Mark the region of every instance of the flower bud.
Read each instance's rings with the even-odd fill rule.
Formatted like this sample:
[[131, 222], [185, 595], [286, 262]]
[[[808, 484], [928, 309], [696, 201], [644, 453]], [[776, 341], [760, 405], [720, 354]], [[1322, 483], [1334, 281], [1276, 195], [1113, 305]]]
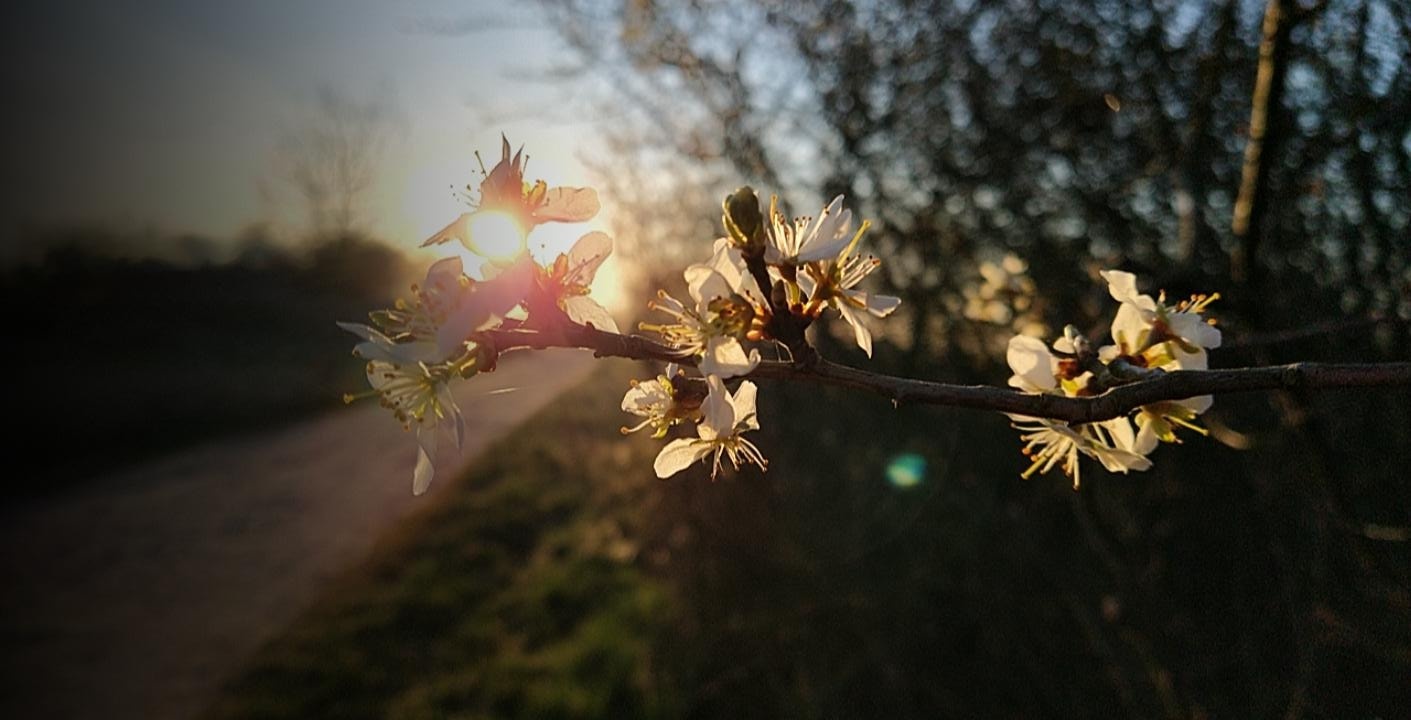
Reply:
[[726, 198], [723, 204], [723, 220], [730, 243], [748, 256], [762, 254], [764, 247], [764, 219], [761, 211], [758, 197], [751, 187], [745, 185]]

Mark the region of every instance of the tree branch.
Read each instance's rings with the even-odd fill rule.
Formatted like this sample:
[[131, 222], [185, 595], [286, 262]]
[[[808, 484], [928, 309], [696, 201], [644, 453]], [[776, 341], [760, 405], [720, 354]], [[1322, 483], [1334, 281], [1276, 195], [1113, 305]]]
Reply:
[[[1411, 362], [1368, 364], [1332, 364], [1303, 362], [1277, 366], [1160, 373], [1155, 377], [1119, 386], [1097, 396], [1086, 398], [1030, 394], [1003, 387], [958, 385], [884, 375], [817, 358], [807, 363], [764, 361], [746, 378], [805, 381], [864, 390], [890, 398], [895, 404], [910, 403], [972, 408], [1080, 423], [1090, 423], [1116, 418], [1144, 405], [1205, 395], [1301, 388], [1339, 388], [1383, 386], [1411, 386]], [[485, 333], [496, 349], [570, 347], [592, 349], [596, 357], [617, 357], [694, 365], [695, 357], [682, 357], [678, 351], [640, 336], [616, 334], [564, 322], [560, 327], [543, 330], [496, 330]]]
[[1288, 37], [1294, 21], [1292, 0], [1268, 0], [1263, 21], [1257, 73], [1251, 106], [1248, 141], [1245, 149], [1241, 181], [1232, 219], [1232, 232], [1241, 242], [1237, 249], [1232, 269], [1237, 279], [1251, 284], [1257, 270], [1257, 249], [1262, 239], [1264, 214], [1269, 202], [1268, 181], [1277, 150], [1281, 129], [1271, 116], [1277, 114], [1284, 88], [1284, 79], [1287, 73]]

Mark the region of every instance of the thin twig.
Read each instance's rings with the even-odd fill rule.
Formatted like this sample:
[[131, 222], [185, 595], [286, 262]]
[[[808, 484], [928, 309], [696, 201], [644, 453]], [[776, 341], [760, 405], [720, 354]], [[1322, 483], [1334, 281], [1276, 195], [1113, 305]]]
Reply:
[[[798, 380], [870, 391], [892, 400], [895, 404], [912, 403], [971, 408], [1080, 423], [1096, 422], [1120, 417], [1144, 405], [1205, 395], [1301, 388], [1340, 388], [1386, 386], [1411, 386], [1411, 362], [1359, 364], [1296, 363], [1276, 366], [1159, 373], [1155, 377], [1122, 385], [1090, 398], [1022, 393], [1005, 387], [958, 385], [879, 374], [817, 358], [807, 363], [764, 361], [746, 377], [755, 379]], [[532, 331], [498, 330], [487, 333], [498, 351], [521, 348], [577, 347], [593, 350], [596, 356], [695, 364], [695, 357], [683, 357], [678, 351], [640, 336], [611, 333], [584, 326], [568, 324], [548, 330]]]

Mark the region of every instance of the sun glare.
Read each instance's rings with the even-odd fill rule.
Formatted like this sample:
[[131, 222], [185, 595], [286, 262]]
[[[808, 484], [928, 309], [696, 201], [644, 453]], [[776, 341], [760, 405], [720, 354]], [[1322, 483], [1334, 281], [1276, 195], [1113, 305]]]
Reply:
[[473, 214], [470, 220], [469, 233], [470, 249], [485, 259], [498, 262], [507, 262], [519, 255], [524, 250], [526, 240], [524, 231], [512, 216], [504, 212], [483, 210]]

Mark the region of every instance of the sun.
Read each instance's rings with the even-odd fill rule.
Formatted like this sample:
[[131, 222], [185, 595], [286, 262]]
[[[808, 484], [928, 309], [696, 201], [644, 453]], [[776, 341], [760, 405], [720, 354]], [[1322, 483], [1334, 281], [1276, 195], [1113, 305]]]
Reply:
[[[456, 191], [480, 178], [463, 159], [466, 154], [445, 152], [445, 144], [428, 144], [406, 154], [394, 196], [395, 232], [417, 242], [433, 235], [461, 214], [473, 210]], [[458, 243], [447, 243], [434, 248], [441, 255], [460, 254], [468, 275], [479, 280], [487, 261], [504, 262], [526, 249], [541, 265], [550, 265], [560, 253], [566, 253], [582, 235], [596, 230], [610, 233], [613, 208], [609, 198], [600, 197], [603, 207], [598, 217], [587, 223], [575, 224], [544, 223], [524, 232], [513, 218], [501, 212], [476, 212], [469, 229], [474, 248], [467, 248]], [[528, 176], [546, 178], [552, 185], [588, 185], [587, 171], [573, 160], [572, 143], [541, 141], [526, 143], [541, 150], [531, 158]], [[630, 263], [615, 253], [600, 267], [591, 289], [591, 296], [615, 314], [630, 312], [639, 304], [623, 284], [631, 274]]]
[[506, 212], [491, 210], [481, 210], [472, 214], [469, 225], [470, 250], [484, 259], [503, 264], [508, 262], [519, 256], [525, 250], [526, 242], [525, 231], [514, 217]]

